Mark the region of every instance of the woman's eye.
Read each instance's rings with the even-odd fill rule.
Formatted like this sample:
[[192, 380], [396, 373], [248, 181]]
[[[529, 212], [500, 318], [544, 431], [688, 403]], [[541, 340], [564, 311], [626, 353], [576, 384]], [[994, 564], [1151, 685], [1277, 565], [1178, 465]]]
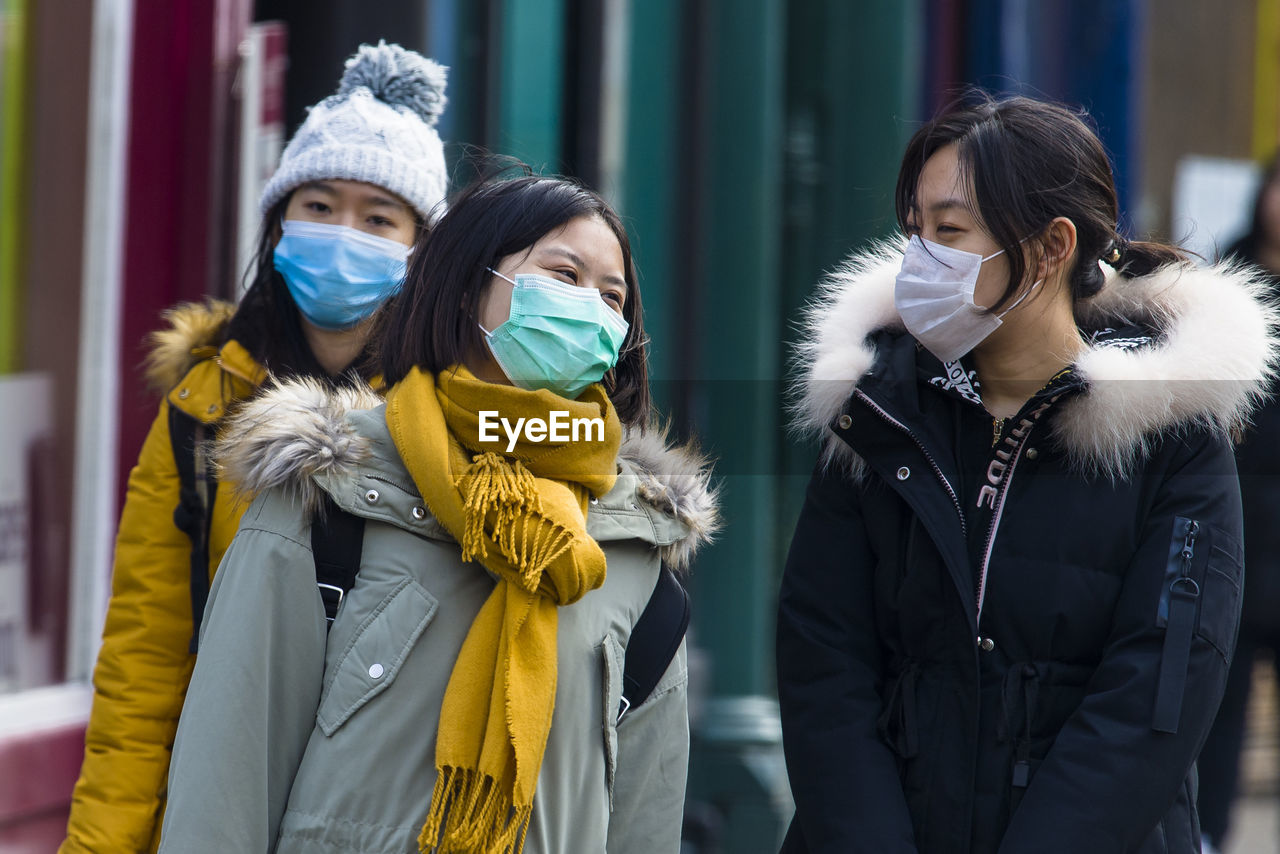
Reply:
[[570, 282], [576, 284], [578, 280], [578, 276], [576, 270], [569, 268], [564, 268], [553, 271], [558, 275]]
[[390, 219], [380, 216], [372, 216], [368, 218], [368, 222], [372, 225], [382, 227], [393, 226], [394, 224]]
[[305, 209], [320, 214], [329, 213], [331, 210], [327, 204], [317, 201], [309, 201], [304, 204]]
[[624, 299], [622, 295], [615, 291], [605, 291], [601, 293], [602, 299], [613, 304], [618, 308], [621, 309], [624, 303]]

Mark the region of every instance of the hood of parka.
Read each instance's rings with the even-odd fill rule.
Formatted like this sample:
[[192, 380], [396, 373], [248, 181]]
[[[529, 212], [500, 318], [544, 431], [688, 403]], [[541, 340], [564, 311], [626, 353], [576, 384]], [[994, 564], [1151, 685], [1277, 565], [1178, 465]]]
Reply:
[[[384, 400], [367, 386], [330, 389], [310, 379], [287, 380], [266, 390], [232, 415], [223, 428], [215, 451], [222, 481], [233, 483], [247, 496], [272, 488], [286, 488], [311, 512], [328, 485], [353, 478], [361, 467], [390, 467], [396, 469], [400, 483], [412, 483], [388, 440], [381, 443], [370, 437], [372, 428], [385, 432], [385, 422], [362, 416], [382, 405]], [[633, 480], [622, 478], [614, 491], [631, 490], [636, 498], [674, 524], [647, 524], [646, 536], [662, 549], [664, 563], [673, 570], [685, 570], [700, 545], [711, 542], [720, 525], [716, 488], [711, 483], [710, 463], [691, 445], [668, 445], [664, 431], [626, 430], [619, 454]]]
[[[1141, 277], [1127, 277], [1103, 265], [1106, 278], [1102, 292], [1076, 306], [1077, 321], [1085, 333], [1135, 325], [1150, 331], [1149, 341], [1109, 341], [1103, 336], [1087, 345], [1072, 367], [1084, 383], [1083, 391], [1062, 402], [1051, 427], [1055, 441], [1080, 471], [1125, 478], [1161, 433], [1199, 426], [1233, 437], [1247, 424], [1277, 370], [1280, 314], [1268, 300], [1267, 277], [1254, 268], [1224, 262], [1208, 267], [1172, 263]], [[794, 395], [793, 426], [800, 433], [823, 442], [823, 460], [861, 472], [861, 460], [829, 428], [878, 359], [873, 333], [906, 331], [894, 304], [894, 287], [905, 244], [893, 241], [850, 256], [822, 281], [804, 313], [794, 362], [799, 382]]]
[[148, 383], [157, 392], [166, 393], [180, 382], [197, 363], [215, 354], [221, 345], [225, 330], [236, 309], [234, 304], [220, 300], [210, 299], [203, 303], [189, 302], [181, 303], [163, 312], [162, 316], [169, 326], [148, 335], [149, 350], [145, 364], [145, 372]]

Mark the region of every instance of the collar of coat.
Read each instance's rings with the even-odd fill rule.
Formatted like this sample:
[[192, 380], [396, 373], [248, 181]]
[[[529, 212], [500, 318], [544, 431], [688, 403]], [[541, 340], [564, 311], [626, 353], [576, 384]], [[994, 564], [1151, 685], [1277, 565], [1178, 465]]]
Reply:
[[146, 373], [149, 385], [158, 392], [166, 395], [170, 406], [203, 423], [213, 423], [221, 419], [232, 402], [250, 396], [266, 380], [266, 371], [237, 340], [224, 341], [226, 327], [237, 309], [232, 303], [209, 298], [205, 303], [181, 303], [163, 313], [167, 325], [149, 336], [150, 349], [146, 362]]
[[[401, 484], [404, 490], [413, 491], [412, 483], [386, 431], [381, 398], [369, 386], [332, 390], [311, 379], [296, 379], [271, 386], [229, 416], [215, 449], [222, 482], [234, 483], [247, 496], [271, 488], [285, 488], [299, 497], [305, 507], [315, 508], [323, 490], [338, 498], [336, 486], [371, 470], [380, 477]], [[662, 548], [664, 562], [675, 571], [686, 568], [700, 545], [710, 542], [720, 526], [716, 489], [711, 484], [710, 463], [692, 446], [669, 445], [664, 431], [653, 429], [647, 432], [627, 430], [619, 454], [624, 466], [616, 487], [599, 501], [600, 515], [636, 515], [644, 538]], [[600, 539], [598, 524], [590, 531]]]
[[203, 303], [188, 302], [179, 304], [165, 311], [162, 315], [167, 325], [149, 336], [148, 342], [150, 346], [145, 367], [148, 383], [158, 392], [167, 393], [179, 383], [193, 367], [217, 353], [226, 326], [235, 312], [235, 305], [225, 301], [210, 299]]
[[[1230, 436], [1244, 429], [1277, 369], [1280, 314], [1266, 299], [1269, 288], [1264, 277], [1252, 268], [1224, 263], [1206, 267], [1168, 265], [1142, 277], [1124, 277], [1107, 267], [1104, 289], [1077, 309], [1078, 322], [1088, 331], [1134, 324], [1152, 330], [1152, 339], [1141, 346], [1117, 346], [1104, 340], [1089, 344], [1073, 366], [1085, 389], [1062, 403], [1051, 425], [1054, 441], [1080, 470], [1124, 477], [1146, 452], [1151, 442], [1165, 431], [1202, 427]], [[795, 360], [801, 382], [794, 406], [795, 430], [824, 442], [824, 459], [861, 471], [861, 460], [828, 429], [877, 359], [872, 333], [905, 329], [894, 305], [894, 283], [903, 256], [901, 243], [884, 243], [848, 258], [823, 280], [805, 312]]]

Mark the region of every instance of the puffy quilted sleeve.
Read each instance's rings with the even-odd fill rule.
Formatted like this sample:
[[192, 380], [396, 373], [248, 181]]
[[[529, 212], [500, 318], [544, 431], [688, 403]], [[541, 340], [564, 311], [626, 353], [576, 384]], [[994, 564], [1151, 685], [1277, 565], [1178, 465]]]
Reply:
[[190, 539], [174, 525], [173, 515], [179, 501], [179, 477], [170, 442], [168, 403], [163, 401], [130, 477], [116, 544], [111, 597], [93, 681], [94, 695], [81, 774], [75, 788], [66, 839], [60, 852], [150, 852], [161, 812], [170, 752], [194, 658], [188, 651], [192, 627], [190, 596]]

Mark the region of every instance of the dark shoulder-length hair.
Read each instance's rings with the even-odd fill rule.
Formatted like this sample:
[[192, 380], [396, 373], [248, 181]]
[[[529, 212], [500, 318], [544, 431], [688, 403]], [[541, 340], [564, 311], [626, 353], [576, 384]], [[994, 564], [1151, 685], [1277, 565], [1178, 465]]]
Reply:
[[[378, 368], [372, 337], [346, 371], [338, 377], [331, 377], [314, 356], [304, 334], [299, 311], [282, 276], [274, 268], [274, 250], [282, 232], [282, 225], [292, 192], [273, 205], [263, 217], [253, 258], [246, 275], [249, 285], [225, 331], [223, 343], [234, 339], [243, 346], [255, 360], [277, 378], [306, 377], [334, 385], [360, 379], [367, 382], [376, 376]], [[419, 239], [428, 229], [425, 221], [415, 212]], [[392, 296], [379, 310], [392, 310], [397, 297]]]
[[1009, 279], [1004, 292], [990, 310], [997, 311], [1017, 295], [1028, 267], [1020, 244], [1024, 241], [1043, 255], [1042, 233], [1057, 216], [1071, 219], [1077, 231], [1077, 248], [1068, 280], [1074, 301], [1096, 296], [1105, 280], [1098, 263], [1101, 259], [1126, 275], [1144, 275], [1161, 265], [1186, 259], [1185, 252], [1164, 244], [1126, 240], [1118, 231], [1118, 200], [1112, 170], [1103, 145], [1085, 120], [1086, 114], [1061, 105], [1020, 96], [1000, 99], [977, 89], [918, 130], [907, 145], [897, 182], [895, 204], [900, 227], [906, 231], [919, 212], [917, 195], [920, 176], [930, 156], [954, 142], [972, 207], [990, 235], [1008, 257]]
[[651, 417], [643, 310], [627, 232], [619, 217], [601, 196], [569, 178], [528, 175], [483, 178], [464, 189], [414, 251], [397, 308], [382, 313], [383, 328], [377, 333], [383, 377], [388, 386], [400, 382], [415, 366], [433, 374], [463, 362], [468, 354], [481, 351], [485, 345], [477, 322], [480, 300], [492, 277], [488, 269], [497, 267], [502, 258], [530, 249], [537, 241], [579, 217], [598, 217], [612, 230], [621, 248], [627, 292], [622, 315], [630, 325], [615, 367], [604, 376], [604, 385], [623, 423], [643, 428]]

